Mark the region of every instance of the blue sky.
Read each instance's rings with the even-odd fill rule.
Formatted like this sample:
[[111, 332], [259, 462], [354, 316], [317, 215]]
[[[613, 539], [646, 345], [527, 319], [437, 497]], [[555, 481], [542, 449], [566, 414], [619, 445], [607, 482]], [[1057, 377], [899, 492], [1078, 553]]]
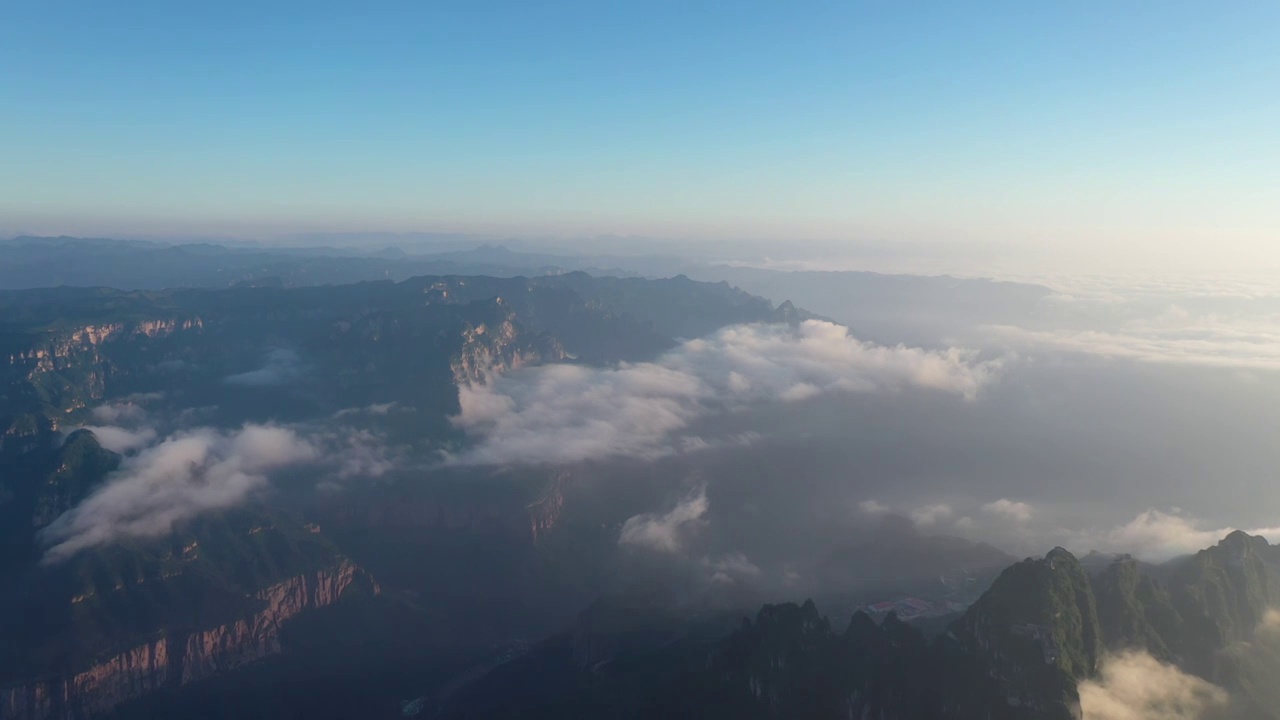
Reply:
[[65, 231], [83, 234], [268, 234], [301, 230], [412, 230], [917, 241], [1200, 248], [1223, 243], [1243, 249], [1274, 245], [1280, 228], [1280, 3], [1182, 2], [635, 2], [96, 2], [26, 2], [0, 7], [0, 231]]

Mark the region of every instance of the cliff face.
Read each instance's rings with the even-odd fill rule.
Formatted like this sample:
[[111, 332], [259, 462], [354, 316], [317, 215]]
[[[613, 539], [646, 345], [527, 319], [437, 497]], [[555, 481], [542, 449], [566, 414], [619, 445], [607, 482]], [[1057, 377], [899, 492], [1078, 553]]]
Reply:
[[367, 583], [376, 594], [378, 587], [366, 573], [346, 560], [330, 568], [296, 576], [260, 591], [257, 596], [264, 606], [250, 617], [193, 632], [172, 631], [70, 675], [46, 677], [28, 684], [0, 690], [0, 716], [6, 720], [55, 720], [91, 717], [105, 713], [120, 704], [165, 687], [180, 687], [281, 652], [281, 627], [292, 618], [309, 609], [327, 606], [337, 601], [348, 588], [357, 583]]
[[1076, 686], [1079, 681], [1094, 675], [1103, 648], [1095, 600], [1088, 577], [1077, 558], [1059, 547], [1041, 559], [1027, 559], [1005, 570], [981, 599], [970, 608], [954, 632], [968, 651], [989, 668], [1011, 702], [1040, 711], [1047, 718], [1078, 718], [1081, 714]]
[[568, 474], [563, 472], [556, 475], [544, 495], [536, 501], [528, 505], [526, 509], [529, 518], [531, 540], [537, 545], [540, 536], [552, 530], [558, 525], [565, 500], [565, 486], [569, 478]]
[[480, 322], [467, 324], [462, 332], [462, 344], [457, 356], [450, 365], [456, 383], [483, 383], [490, 375], [499, 375], [519, 368], [544, 362], [555, 362], [565, 359], [566, 354], [559, 342], [547, 336], [530, 337], [527, 333], [523, 333], [515, 320], [515, 313], [506, 309], [501, 297], [494, 300], [496, 307], [506, 310], [500, 319], [493, 323]]
[[[90, 323], [52, 330], [41, 330], [29, 333], [19, 344], [8, 349], [7, 363], [0, 364], [0, 381], [11, 388], [15, 395], [33, 404], [26, 406], [20, 402], [4, 410], [45, 415], [55, 430], [64, 415], [78, 411], [104, 398], [111, 375], [119, 370], [119, 363], [112, 358], [136, 341], [145, 343], [179, 333], [201, 330], [205, 325], [199, 317], [166, 317], [126, 322]], [[0, 423], [4, 422], [7, 412], [0, 411]], [[8, 423], [11, 428], [17, 418], [10, 418]]]

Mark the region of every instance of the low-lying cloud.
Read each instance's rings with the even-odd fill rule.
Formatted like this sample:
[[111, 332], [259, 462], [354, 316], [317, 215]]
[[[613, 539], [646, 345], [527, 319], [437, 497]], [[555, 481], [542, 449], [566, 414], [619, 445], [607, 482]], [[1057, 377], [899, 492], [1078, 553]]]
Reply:
[[1034, 506], [1029, 502], [1001, 498], [984, 504], [974, 501], [951, 504], [933, 503], [910, 508], [891, 507], [872, 499], [861, 501], [857, 507], [861, 514], [871, 516], [895, 514], [908, 518], [922, 530], [941, 533], [954, 532], [969, 538], [985, 541], [1014, 552], [1035, 554], [1059, 544], [1079, 555], [1093, 551], [1130, 555], [1148, 562], [1162, 562], [1216, 545], [1232, 532], [1242, 530], [1252, 536], [1260, 536], [1273, 543], [1280, 542], [1280, 527], [1216, 527], [1178, 509], [1167, 510], [1147, 509], [1139, 512], [1129, 521], [1110, 526], [1073, 526], [1051, 505]]
[[682, 500], [671, 510], [664, 514], [647, 513], [630, 517], [622, 527], [619, 538], [620, 545], [646, 548], [657, 552], [674, 553], [681, 551], [688, 537], [702, 522], [709, 509], [709, 503], [704, 485]]
[[925, 527], [929, 527], [934, 526], [947, 519], [953, 515], [953, 510], [948, 504], [931, 504], [912, 510], [909, 515], [910, 519], [918, 526]]
[[320, 450], [288, 428], [266, 425], [249, 425], [231, 432], [205, 428], [179, 433], [126, 459], [106, 484], [42, 531], [42, 539], [48, 547], [45, 562], [62, 561], [85, 549], [129, 538], [155, 537], [170, 532], [176, 523], [207, 512], [234, 507], [265, 485], [270, 471], [319, 458]]
[[[1079, 545], [1090, 543], [1089, 549], [1128, 553], [1146, 560], [1161, 561], [1198, 551], [1216, 544], [1238, 527], [1206, 528], [1195, 518], [1179, 513], [1150, 509], [1140, 513], [1130, 522], [1103, 532], [1092, 531], [1081, 533], [1081, 538], [1075, 542]], [[1273, 542], [1280, 540], [1280, 528], [1254, 528], [1245, 530], [1248, 534], [1262, 536]]]
[[137, 429], [130, 429], [118, 426], [85, 426], [81, 428], [92, 432], [100, 445], [110, 451], [122, 454], [128, 453], [151, 444], [156, 438], [156, 431], [148, 426]]
[[480, 384], [460, 386], [461, 412], [453, 422], [478, 441], [474, 447], [448, 460], [463, 464], [565, 463], [619, 456], [651, 458], [678, 452], [682, 444], [672, 436], [699, 419], [720, 412], [730, 412], [760, 401], [794, 402], [825, 394], [891, 391], [912, 387], [934, 389], [972, 400], [1002, 367], [999, 360], [980, 361], [974, 354], [956, 348], [940, 351], [865, 343], [851, 336], [846, 327], [813, 319], [795, 327], [780, 325], [744, 325], [725, 328], [706, 338], [688, 341], [653, 362], [624, 364], [604, 369], [562, 364], [533, 368]]
[[1104, 658], [1097, 679], [1084, 682], [1078, 687], [1084, 720], [1203, 720], [1224, 714], [1229, 708], [1230, 698], [1223, 689], [1197, 677], [1185, 673], [1173, 666], [1161, 663], [1145, 652], [1128, 652]]
[[1280, 370], [1280, 316], [1270, 315], [1246, 316], [1191, 312], [1177, 305], [1171, 305], [1158, 315], [1134, 317], [1107, 329], [1071, 327], [1048, 329], [1029, 329], [1005, 325], [986, 326], [983, 331], [994, 342], [1015, 348], [1084, 353], [1141, 362], [1189, 365], [1246, 370]]

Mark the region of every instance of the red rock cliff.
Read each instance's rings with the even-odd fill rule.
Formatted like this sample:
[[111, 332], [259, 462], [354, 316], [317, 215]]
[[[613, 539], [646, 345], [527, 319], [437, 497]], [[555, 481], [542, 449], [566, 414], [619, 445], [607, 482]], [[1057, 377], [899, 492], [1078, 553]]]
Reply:
[[362, 581], [378, 586], [359, 568], [345, 560], [328, 569], [293, 577], [256, 593], [266, 605], [250, 617], [210, 628], [188, 632], [174, 631], [99, 662], [82, 671], [69, 675], [45, 677], [23, 685], [0, 689], [0, 720], [69, 720], [102, 714], [123, 702], [143, 696], [162, 687], [178, 687], [239, 667], [281, 651], [280, 629], [286, 621], [304, 611], [333, 604], [349, 586]]

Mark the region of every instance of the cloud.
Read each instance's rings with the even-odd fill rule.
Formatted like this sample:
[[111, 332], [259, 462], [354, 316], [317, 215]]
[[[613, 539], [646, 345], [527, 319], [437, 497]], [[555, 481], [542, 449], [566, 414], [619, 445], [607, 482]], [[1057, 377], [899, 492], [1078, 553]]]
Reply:
[[301, 376], [300, 357], [296, 352], [286, 349], [274, 349], [267, 354], [263, 368], [227, 376], [223, 380], [225, 384], [255, 387], [261, 387], [285, 384], [296, 379]]
[[882, 503], [869, 499], [859, 503], [859, 511], [868, 515], [882, 515], [890, 512], [890, 508]]
[[733, 553], [714, 559], [704, 557], [702, 565], [711, 573], [711, 582], [725, 584], [736, 584], [756, 580], [762, 576], [762, 570], [742, 553]]
[[94, 420], [100, 423], [111, 425], [117, 425], [123, 423], [137, 423], [145, 419], [146, 413], [144, 408], [134, 402], [114, 402], [95, 407], [91, 413]]
[[100, 445], [110, 451], [122, 454], [136, 450], [152, 443], [157, 435], [154, 429], [147, 427], [136, 430], [132, 430], [115, 426], [84, 426], [82, 429], [91, 431]]
[[267, 425], [247, 425], [233, 432], [203, 428], [177, 434], [128, 458], [100, 489], [44, 529], [40, 536], [47, 547], [44, 562], [62, 561], [85, 549], [129, 538], [155, 537], [170, 532], [175, 523], [209, 512], [236, 506], [265, 484], [270, 471], [319, 458], [320, 450], [288, 429]]
[[934, 525], [952, 515], [952, 508], [945, 504], [933, 504], [910, 511], [910, 518], [916, 525], [923, 526], [929, 526]]
[[1032, 518], [1033, 510], [1029, 504], [1002, 498], [982, 506], [982, 511], [988, 514], [1010, 519], [1020, 523], [1028, 522]]
[[317, 444], [321, 445], [325, 455], [325, 470], [340, 480], [357, 477], [376, 478], [386, 475], [403, 464], [400, 454], [385, 444], [382, 438], [365, 429], [344, 428], [339, 431], [325, 435]]
[[483, 383], [459, 387], [461, 411], [452, 421], [478, 442], [472, 448], [447, 460], [462, 464], [565, 463], [616, 456], [652, 458], [677, 452], [680, 444], [671, 437], [701, 418], [767, 401], [795, 402], [823, 394], [890, 391], [911, 387], [929, 388], [971, 399], [1000, 371], [1001, 360], [980, 362], [972, 353], [956, 349], [937, 351], [864, 343], [849, 335], [847, 328], [829, 322], [808, 321], [797, 327], [781, 325], [742, 325], [725, 328], [706, 338], [688, 341], [652, 362], [623, 364], [605, 369], [563, 364], [527, 369]]
[[1280, 668], [1280, 610], [1272, 608], [1265, 612], [1252, 637], [1230, 644], [1223, 653], [1223, 666], [1231, 669], [1236, 699], [1242, 711], [1237, 714], [1244, 717], [1273, 717], [1275, 708], [1280, 707], [1280, 686], [1276, 682], [1277, 672]]
[[637, 515], [628, 519], [622, 527], [618, 544], [647, 548], [658, 552], [675, 553], [681, 550], [687, 535], [700, 525], [709, 508], [705, 486], [700, 488], [682, 500], [670, 511], [664, 515], [650, 514]]
[[91, 431], [101, 446], [116, 453], [128, 453], [154, 443], [158, 433], [152, 425], [150, 415], [142, 404], [164, 398], [163, 393], [153, 392], [151, 393], [135, 393], [93, 408], [91, 415], [98, 424], [82, 426], [74, 429], [83, 429]]
[[1104, 658], [1098, 678], [1081, 683], [1079, 690], [1084, 720], [1203, 720], [1212, 714], [1226, 712], [1230, 698], [1224, 690], [1202, 679], [1186, 674], [1173, 666], [1161, 663], [1145, 652], [1129, 652]]
[[384, 403], [377, 403], [362, 407], [345, 408], [334, 413], [333, 418], [337, 419], [352, 415], [363, 414], [378, 416], [383, 416], [387, 415], [399, 405], [396, 401]]
[[[1171, 513], [1149, 509], [1138, 514], [1132, 521], [1105, 531], [1091, 530], [1077, 533], [1072, 545], [1082, 549], [1129, 553], [1146, 560], [1159, 561], [1194, 552], [1214, 545], [1236, 529], [1231, 527], [1211, 529], [1203, 528], [1198, 520], [1181, 513]], [[1273, 542], [1280, 540], [1280, 528], [1258, 528], [1244, 530], [1251, 535], [1260, 535]]]

